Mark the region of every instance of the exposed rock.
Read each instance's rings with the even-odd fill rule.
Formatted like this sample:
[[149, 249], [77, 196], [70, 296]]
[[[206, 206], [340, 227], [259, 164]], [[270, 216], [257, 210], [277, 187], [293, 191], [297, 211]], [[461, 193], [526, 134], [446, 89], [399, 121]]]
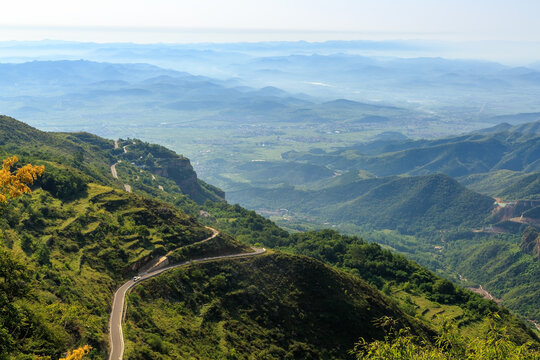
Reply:
[[522, 236], [522, 240], [520, 246], [521, 250], [525, 252], [533, 255], [536, 259], [540, 259], [540, 232], [532, 227], [528, 227], [524, 232]]
[[[187, 195], [196, 202], [201, 203], [205, 201], [209, 196], [209, 192], [204, 189], [201, 185], [202, 182], [197, 178], [197, 175], [188, 159], [180, 156], [173, 158], [164, 158], [156, 159], [156, 166], [149, 169], [153, 174], [168, 178], [174, 181], [179, 186], [183, 193]], [[213, 188], [213, 193], [219, 198], [224, 199], [224, 193]]]

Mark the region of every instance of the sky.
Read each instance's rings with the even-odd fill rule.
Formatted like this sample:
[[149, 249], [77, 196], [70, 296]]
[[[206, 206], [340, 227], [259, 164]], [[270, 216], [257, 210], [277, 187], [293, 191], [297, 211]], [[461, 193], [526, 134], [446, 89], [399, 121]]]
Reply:
[[193, 42], [223, 42], [280, 40], [287, 41], [304, 40], [311, 41], [369, 39], [426, 39], [459, 41], [482, 40], [527, 41], [540, 42], [540, 23], [537, 18], [540, 13], [540, 1], [535, 0], [295, 0], [88, 0], [20, 0], [3, 2], [0, 13], [0, 41], [13, 40], [37, 40], [46, 39], [101, 42], [122, 41], [143, 43], [164, 42], [188, 43]]

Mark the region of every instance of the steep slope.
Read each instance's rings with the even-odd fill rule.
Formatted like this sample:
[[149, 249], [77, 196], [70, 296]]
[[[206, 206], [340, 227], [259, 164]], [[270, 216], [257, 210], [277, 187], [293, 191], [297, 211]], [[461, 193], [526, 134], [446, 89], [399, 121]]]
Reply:
[[534, 256], [538, 260], [540, 260], [540, 232], [533, 228], [529, 226], [523, 234], [520, 245], [521, 250], [529, 254]]
[[[223, 191], [204, 182], [198, 178], [190, 162], [187, 158], [159, 145], [151, 144], [137, 140], [128, 139], [130, 140], [119, 140], [117, 143], [123, 152], [116, 150], [121, 154], [118, 156], [137, 168], [142, 169], [157, 176], [171, 180], [179, 187], [181, 192], [187, 195], [194, 201], [198, 203], [202, 203], [207, 200], [216, 201], [221, 201], [225, 198]], [[138, 180], [130, 177], [135, 188]]]
[[[12, 202], [4, 211], [4, 219], [2, 223], [2, 251], [24, 263], [23, 276], [24, 295], [12, 301], [14, 308], [10, 317], [16, 319], [7, 324], [2, 316], [2, 327], [9, 335], [0, 350], [4, 354], [36, 356], [51, 356], [56, 359], [67, 349], [86, 343], [94, 348], [95, 357], [103, 357], [107, 352], [107, 333], [108, 311], [112, 294], [119, 282], [137, 271], [154, 259], [172, 251], [178, 252], [178, 258], [189, 254], [190, 245], [211, 235], [210, 231], [194, 219], [166, 204], [101, 185], [89, 183], [85, 192], [75, 200], [65, 201], [55, 198], [46, 191], [36, 190], [33, 195]], [[230, 239], [216, 239], [197, 251], [236, 249], [242, 252], [243, 246]], [[0, 297], [9, 296], [2, 287]], [[8, 270], [2, 262], [2, 272]]]
[[416, 233], [430, 231], [434, 229], [447, 229], [460, 226], [480, 226], [490, 214], [493, 207], [494, 199], [470, 191], [448, 176], [439, 174], [413, 177], [391, 177], [360, 180], [312, 191], [306, 190], [297, 190], [291, 187], [283, 187], [272, 189], [253, 188], [248, 190], [244, 189], [229, 194], [229, 198], [242, 203], [251, 208], [266, 209], [286, 208], [291, 212], [315, 217], [321, 221], [346, 222], [357, 224], [368, 224], [376, 228], [402, 229], [403, 231]]
[[502, 304], [519, 312], [521, 316], [538, 322], [540, 318], [540, 288], [538, 281], [540, 274], [540, 263], [533, 253], [533, 248], [530, 243], [526, 242], [520, 248], [520, 235], [506, 236], [480, 237], [476, 239], [469, 237], [454, 239], [445, 246], [444, 255], [444, 261], [447, 266], [454, 268], [468, 280], [463, 283], [479, 286], [480, 285], [491, 293], [493, 297], [502, 300]]
[[[430, 331], [402, 312], [395, 303], [358, 278], [337, 271], [309, 258], [282, 254], [273, 254], [234, 262], [222, 261], [174, 271], [135, 289], [129, 300], [133, 310], [129, 312], [127, 321], [128, 341], [126, 355], [130, 358], [148, 357], [167, 359], [191, 357], [201, 359], [220, 359], [235, 355], [237, 359], [258, 358], [274, 359], [295, 358], [315, 358], [338, 359], [350, 358], [348, 352], [360, 336], [367, 339], [382, 338], [383, 330], [375, 326], [374, 321], [386, 315], [396, 319], [401, 326], [410, 326], [416, 334], [429, 335]], [[153, 328], [152, 335], [147, 332], [147, 328]]]
[[[203, 208], [183, 194], [174, 181], [157, 175], [153, 181], [162, 182], [163, 190], [155, 190], [167, 203], [151, 197], [152, 193], [143, 186], [134, 194], [121, 190], [122, 182], [149, 179], [154, 175], [135, 161], [117, 162], [130, 154], [129, 146], [114, 148], [113, 142], [85, 133], [73, 134], [43, 133], [8, 118], [2, 118], [5, 142], [0, 148], [2, 154], [21, 154], [25, 161], [46, 164], [46, 174], [34, 188], [34, 194], [13, 201], [3, 208], [3, 217], [0, 223], [0, 273], [4, 281], [0, 289], [0, 301], [4, 310], [0, 315], [0, 355], [7, 358], [60, 357], [63, 351], [88, 343], [94, 348], [89, 358], [103, 358], [107, 352], [107, 325], [112, 294], [118, 286], [154, 259], [168, 253], [174, 261], [189, 260], [194, 255], [216, 254], [248, 251], [247, 246], [224, 234], [203, 243], [199, 242], [210, 237], [211, 231], [193, 217], [179, 210], [184, 208], [209, 222], [220, 220], [226, 230], [246, 241], [279, 241], [290, 245], [288, 234], [270, 222], [237, 206], [208, 201]], [[305, 344], [313, 344], [313, 352], [344, 353], [344, 348], [316, 347], [317, 326], [327, 330], [329, 324], [339, 324], [338, 320], [368, 321], [378, 314], [391, 314], [420, 332], [436, 323], [426, 318], [421, 326], [401, 314], [410, 312], [397, 295], [396, 302], [390, 301], [375, 289], [350, 276], [339, 273], [311, 260], [292, 257], [277, 257], [283, 262], [268, 267], [261, 279], [275, 282], [261, 281], [271, 290], [282, 291], [277, 299], [265, 294], [268, 301], [281, 302], [283, 297], [292, 300], [301, 298], [292, 288], [283, 287], [279, 281], [282, 270], [290, 266], [288, 274], [294, 279], [295, 272], [306, 276], [289, 282], [297, 285], [310, 295], [305, 312], [313, 316], [315, 329], [307, 332], [312, 338], [287, 344], [287, 351], [305, 351]], [[420, 301], [430, 294], [446, 305], [458, 294], [462, 305], [468, 304], [470, 313], [460, 318], [472, 322], [485, 320], [485, 310], [494, 307], [446, 281], [441, 298], [436, 295], [440, 288], [427, 286], [419, 297]], [[220, 308], [216, 302], [207, 307], [197, 308], [203, 288], [226, 290], [220, 277], [207, 283], [196, 276], [184, 283], [194, 288], [194, 308], [211, 317]], [[503, 323], [508, 324], [520, 342], [535, 338], [514, 318], [502, 309]], [[231, 285], [236, 275], [255, 283], [253, 268], [247, 262], [245, 267], [232, 266], [222, 270], [230, 272]], [[368, 295], [373, 301], [359, 302], [333, 283], [334, 279], [342, 286], [352, 283], [351, 291]], [[327, 292], [318, 282], [317, 272], [328, 278], [322, 285], [330, 285], [336, 295], [327, 302], [320, 294]], [[442, 279], [417, 266], [422, 275], [420, 283], [443, 283]], [[260, 327], [262, 342], [272, 338], [273, 322], [267, 331]], [[360, 261], [374, 271], [393, 267]], [[366, 336], [380, 337], [382, 332], [369, 325]], [[115, 180], [110, 172], [110, 164], [117, 164], [120, 181]], [[141, 153], [151, 148], [155, 154], [166, 149], [141, 144]], [[367, 280], [377, 285], [391, 280], [374, 276]], [[241, 281], [232, 293], [243, 293], [246, 282]], [[403, 258], [397, 261], [405, 269], [414, 265]], [[155, 324], [166, 327], [170, 318], [160, 318]], [[170, 299], [168, 282], [160, 296]], [[198, 269], [216, 265], [216, 276], [220, 272], [219, 265], [198, 264]], [[322, 320], [314, 316], [326, 309], [330, 310]], [[148, 331], [152, 332], [156, 328], [144, 328], [144, 339], [149, 339]], [[216, 218], [213, 209], [220, 209], [221, 219]], [[331, 307], [334, 300], [341, 305], [339, 310]], [[158, 311], [176, 311], [176, 304], [169, 309], [162, 308]], [[332, 334], [341, 336], [345, 330], [337, 329]], [[354, 272], [358, 264], [348, 268], [361, 277], [361, 272]], [[340, 337], [327, 342], [340, 344]], [[271, 307], [265, 315], [274, 316]], [[395, 259], [389, 252], [383, 257]], [[376, 309], [372, 317], [367, 309]], [[328, 258], [330, 264], [341, 265]], [[231, 311], [241, 305], [232, 304]]]
[[344, 148], [329, 152], [320, 150], [307, 153], [289, 152], [283, 154], [283, 158], [290, 161], [301, 161], [341, 170], [365, 170], [379, 176], [384, 176], [404, 174], [415, 175], [429, 174], [441, 172], [451, 176], [461, 176], [503, 169], [530, 172], [540, 170], [540, 138], [536, 130], [538, 123], [532, 123], [526, 125], [508, 128], [507, 131], [483, 134], [477, 133], [434, 140], [415, 140], [377, 141], [352, 147]]
[[[223, 199], [223, 192], [217, 188], [209, 185], [198, 179], [188, 159], [158, 145], [151, 145], [138, 140], [133, 140], [129, 143], [121, 143], [130, 145], [130, 151], [126, 152], [121, 147], [115, 148], [115, 142], [87, 133], [65, 133], [43, 132], [7, 116], [0, 116], [0, 155], [7, 156], [11, 154], [18, 154], [22, 161], [47, 161], [50, 166], [56, 168], [64, 168], [68, 166], [75, 168], [77, 174], [85, 174], [96, 181], [123, 189], [122, 183], [132, 184], [137, 193], [157, 197], [172, 203], [188, 203], [192, 200], [201, 203], [208, 199], [218, 201]], [[168, 186], [165, 193], [159, 191], [157, 182], [155, 186], [137, 186], [135, 176], [149, 176], [152, 172], [159, 176], [163, 186]], [[125, 172], [123, 181], [115, 181], [111, 174], [110, 165], [122, 162]], [[133, 174], [133, 178], [129, 177], [128, 173]], [[67, 172], [66, 176], [72, 175]]]

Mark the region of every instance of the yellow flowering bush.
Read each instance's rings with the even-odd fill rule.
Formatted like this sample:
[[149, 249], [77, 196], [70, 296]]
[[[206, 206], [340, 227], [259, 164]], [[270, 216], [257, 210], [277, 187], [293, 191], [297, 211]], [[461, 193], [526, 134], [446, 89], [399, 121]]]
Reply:
[[0, 170], [0, 203], [6, 203], [9, 197], [16, 198], [26, 193], [31, 193], [31, 188], [27, 185], [32, 185], [34, 181], [44, 172], [45, 168], [44, 166], [37, 166], [28, 164], [12, 172], [12, 168], [18, 159], [15, 155], [4, 160], [2, 167]]
[[59, 359], [61, 360], [78, 360], [82, 359], [85, 355], [89, 353], [92, 348], [90, 345], [85, 345], [83, 346], [78, 348], [72, 351], [68, 351], [68, 355], [64, 358]]

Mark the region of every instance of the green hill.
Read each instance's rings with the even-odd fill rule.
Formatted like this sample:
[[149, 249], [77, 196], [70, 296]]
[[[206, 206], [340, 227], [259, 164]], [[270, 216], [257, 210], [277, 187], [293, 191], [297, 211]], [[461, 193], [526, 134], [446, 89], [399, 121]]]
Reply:
[[136, 359], [145, 357], [167, 359], [183, 358], [220, 359], [231, 357], [235, 354], [238, 359], [256, 358], [273, 359], [306, 358], [345, 359], [360, 336], [370, 340], [383, 338], [383, 330], [375, 326], [376, 319], [386, 316], [399, 319], [400, 325], [411, 327], [415, 333], [428, 337], [432, 332], [401, 311], [397, 304], [358, 278], [332, 269], [310, 258], [283, 254], [274, 254], [238, 261], [222, 261], [176, 270], [135, 289], [129, 298], [129, 309], [126, 328], [128, 342], [125, 356]]
[[[501, 324], [508, 326], [515, 342], [539, 341], [523, 324], [505, 310], [462, 289], [407, 260], [357, 238], [343, 238], [337, 233], [291, 235], [256, 214], [223, 202], [219, 190], [198, 180], [187, 160], [163, 148], [135, 140], [121, 141], [117, 150], [112, 142], [90, 134], [43, 133], [10, 118], [1, 117], [0, 153], [4, 156], [16, 154], [25, 162], [46, 165], [45, 175], [35, 184], [33, 193], [12, 201], [1, 208], [0, 239], [0, 356], [7, 359], [42, 358], [57, 359], [67, 350], [86, 344], [93, 346], [90, 359], [103, 359], [108, 351], [108, 322], [112, 295], [119, 285], [160, 256], [171, 253], [171, 261], [183, 261], [198, 257], [251, 251], [246, 243], [260, 242], [322, 260], [336, 268], [330, 268], [314, 260], [298, 256], [277, 254], [235, 262], [202, 263], [155, 279], [147, 284], [157, 303], [147, 303], [146, 283], [136, 289], [130, 308], [128, 338], [142, 341], [131, 349], [134, 358], [152, 358], [182, 333], [181, 350], [173, 346], [170, 352], [195, 353], [199, 348], [221, 357], [234, 346], [243, 358], [268, 346], [278, 357], [284, 354], [347, 354], [357, 337], [382, 338], [383, 332], [371, 323], [381, 315], [392, 315], [400, 324], [408, 326], [417, 334], [435, 335], [442, 325], [435, 314], [442, 310], [463, 326], [463, 334], [486, 322], [489, 310], [501, 314]], [[203, 242], [212, 232], [188, 212], [232, 235], [238, 239], [223, 233], [210, 241]], [[141, 318], [136, 316], [148, 310], [157, 317]], [[225, 341], [222, 347], [208, 346], [216, 339]], [[117, 165], [118, 179], [113, 179], [111, 164]], [[133, 184], [132, 194], [122, 189], [126, 183]], [[314, 244], [325, 251], [305, 251]], [[176, 278], [182, 272], [193, 276]]]
[[407, 177], [390, 177], [351, 181], [317, 190], [300, 190], [290, 187], [282, 187], [271, 189], [256, 188], [244, 189], [229, 193], [229, 198], [254, 209], [274, 209], [285, 208], [294, 213], [315, 217], [321, 221], [330, 221], [334, 223], [346, 222], [360, 225], [367, 224], [376, 228], [400, 229], [409, 233], [420, 233], [437, 229], [447, 229], [462, 226], [481, 226], [492, 211], [494, 199], [472, 192], [448, 176], [439, 174], [434, 175]]
[[505, 188], [500, 193], [501, 196], [505, 198], [514, 200], [519, 199], [540, 199], [540, 173], [527, 174], [529, 175], [524, 176], [517, 181]]
[[377, 141], [352, 147], [348, 147], [331, 151], [314, 151], [302, 153], [294, 152], [283, 153], [283, 158], [290, 161], [300, 161], [325, 166], [338, 170], [365, 170], [379, 176], [386, 176], [403, 174], [418, 175], [437, 173], [444, 173], [451, 176], [462, 176], [502, 169], [531, 172], [540, 170], [540, 160], [537, 156], [540, 152], [540, 138], [536, 132], [537, 124], [533, 123], [526, 126], [513, 127], [501, 132], [483, 134], [477, 133], [434, 140], [415, 140]]
[[465, 276], [471, 286], [480, 284], [485, 288], [496, 298], [501, 299], [503, 304], [512, 309], [518, 310], [520, 314], [528, 319], [537, 320], [540, 316], [540, 288], [538, 281], [540, 274], [540, 263], [534, 253], [534, 246], [528, 251], [527, 247], [520, 247], [520, 241], [519, 236], [504, 237], [500, 236], [490, 238], [482, 237], [474, 241], [469, 238], [455, 240], [449, 243], [444, 251], [446, 264]]
[[[11, 293], [10, 288], [4, 288], [0, 291], [5, 312], [0, 315], [3, 342], [0, 346], [0, 354], [11, 354], [13, 358], [20, 358], [21, 354], [58, 357], [61, 353], [80, 344], [87, 343], [94, 347], [95, 358], [101, 358], [107, 351], [107, 325], [112, 295], [118, 285], [151, 260], [179, 248], [189, 249], [189, 245], [207, 237], [212, 233], [194, 219], [166, 204], [109, 187], [89, 182], [84, 196], [80, 196], [75, 200], [65, 201], [55, 198], [47, 191], [36, 190], [33, 195], [13, 201], [3, 211], [1, 255], [10, 260], [0, 262], [1, 271], [7, 282], [13, 281], [23, 288], [22, 293]], [[225, 247], [242, 251], [243, 246], [228, 239]], [[19, 264], [21, 275], [11, 274], [9, 262]], [[215, 246], [223, 247], [218, 240], [207, 244], [208, 251]], [[7, 273], [18, 278], [9, 280]]]
[[[191, 200], [201, 203], [207, 200], [222, 201], [224, 192], [199, 180], [188, 159], [158, 145], [152, 145], [138, 140], [120, 141], [121, 147], [115, 149], [114, 142], [88, 133], [62, 133], [42, 132], [10, 117], [0, 116], [0, 139], [1, 143], [0, 154], [5, 157], [11, 154], [18, 154], [22, 161], [48, 161], [55, 169], [69, 166], [76, 169], [76, 174], [83, 174], [102, 183], [123, 189], [122, 183], [131, 184], [134, 191], [142, 195], [148, 195], [172, 202], [187, 202]], [[110, 167], [120, 161], [126, 173], [117, 181], [112, 177]], [[154, 185], [144, 184], [141, 178], [149, 177], [153, 174]], [[162, 186], [168, 188], [167, 195], [159, 190], [160, 180]], [[124, 152], [122, 146], [129, 145], [128, 151]]]
[[530, 173], [518, 172], [507, 170], [499, 170], [487, 173], [475, 174], [458, 178], [459, 182], [473, 190], [490, 196], [499, 197], [505, 200], [509, 200], [540, 199], [540, 173]]
[[368, 223], [381, 228], [404, 228], [408, 232], [420, 233], [428, 228], [437, 229], [446, 229], [461, 226], [475, 226], [482, 223], [493, 207], [493, 199], [473, 192], [460, 185], [450, 177], [443, 175], [431, 175], [422, 177], [409, 177], [395, 179], [375, 188], [363, 195], [335, 207], [330, 213], [329, 219], [346, 220], [357, 224]]

